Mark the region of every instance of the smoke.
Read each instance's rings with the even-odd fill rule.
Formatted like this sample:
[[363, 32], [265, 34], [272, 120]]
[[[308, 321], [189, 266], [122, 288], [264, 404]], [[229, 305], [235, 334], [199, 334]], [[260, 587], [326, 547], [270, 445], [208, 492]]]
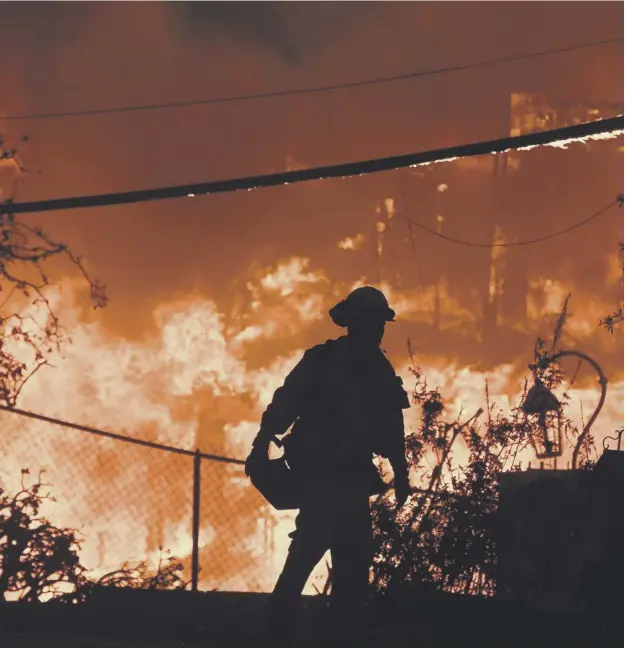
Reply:
[[[42, 112], [193, 99], [326, 84], [448, 65], [610, 37], [624, 10], [616, 3], [570, 5], [564, 27], [559, 6], [513, 3], [503, 9], [492, 3], [126, 3], [2, 3], [0, 113]], [[0, 132], [10, 137], [30, 136], [22, 156], [33, 173], [20, 188], [20, 200], [182, 183], [285, 169], [288, 154], [305, 166], [418, 150], [502, 135], [507, 126], [507, 99], [510, 90], [551, 88], [559, 96], [618, 100], [623, 56], [618, 46], [507, 66], [334, 93], [216, 106], [88, 118], [0, 123]], [[230, 285], [256, 259], [267, 265], [282, 257], [307, 256], [340, 282], [376, 274], [375, 255], [365, 245], [361, 254], [348, 257], [337, 248], [338, 241], [373, 227], [375, 202], [394, 195], [411, 216], [431, 225], [436, 214], [427, 183], [415, 177], [384, 174], [368, 178], [197, 199], [28, 217], [87, 257], [93, 272], [108, 285], [113, 302], [103, 317], [113, 333], [137, 337], [153, 326], [151, 311], [160, 303], [194, 291], [211, 296], [226, 310]], [[555, 152], [543, 166], [548, 181], [520, 197], [510, 193], [507, 228], [522, 238], [584, 217], [609, 200], [620, 181], [622, 155], [605, 154], [603, 168], [589, 171], [579, 159], [567, 169], [568, 153]], [[611, 219], [598, 236], [586, 237], [581, 230], [547, 248], [526, 251], [537, 275], [571, 279], [587, 288], [604, 280], [606, 260], [619, 236], [617, 224]], [[419, 234], [416, 242], [417, 262], [404, 242], [404, 281], [418, 283], [417, 263], [429, 286], [440, 272], [447, 276], [451, 291], [465, 292], [464, 308], [481, 288], [489, 260], [467, 249], [457, 249]], [[460, 176], [447, 164], [430, 181], [448, 183], [446, 225], [450, 234], [473, 240], [487, 240], [494, 217], [490, 194], [491, 171]], [[534, 161], [547, 158], [539, 151], [525, 154]], [[400, 240], [407, 232], [400, 223], [395, 230]], [[584, 186], [583, 196], [571, 189]]]
[[240, 42], [266, 49], [276, 55], [280, 61], [289, 65], [297, 65], [314, 56], [327, 45], [340, 39], [346, 27], [372, 11], [374, 3], [319, 3], [315, 5], [307, 3], [258, 2], [240, 2], [180, 3], [168, 3], [168, 10], [179, 29], [178, 34], [181, 39], [189, 38], [202, 42], [228, 37]]

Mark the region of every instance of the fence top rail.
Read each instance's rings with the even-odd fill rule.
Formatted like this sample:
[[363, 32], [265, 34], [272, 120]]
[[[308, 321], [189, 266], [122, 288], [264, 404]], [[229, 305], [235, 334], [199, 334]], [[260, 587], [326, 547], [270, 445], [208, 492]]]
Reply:
[[0, 410], [15, 414], [21, 416], [80, 431], [97, 436], [108, 438], [149, 448], [181, 455], [193, 457], [198, 456], [203, 459], [236, 465], [244, 465], [245, 461], [238, 459], [202, 452], [198, 450], [194, 451], [164, 444], [131, 437], [121, 434], [103, 430], [55, 418], [3, 404], [0, 404]]
[[[0, 411], [4, 411], [25, 417], [84, 432], [91, 434], [124, 442], [182, 455], [235, 465], [246, 465], [244, 460], [226, 457], [209, 453], [204, 453], [198, 450], [194, 451], [131, 437], [117, 433], [106, 431], [75, 423], [70, 422], [10, 406], [0, 404]], [[470, 497], [447, 491], [435, 491], [412, 487], [411, 492], [435, 498], [470, 499]], [[495, 502], [493, 498], [481, 498], [485, 502]], [[389, 485], [382, 495], [394, 489]]]

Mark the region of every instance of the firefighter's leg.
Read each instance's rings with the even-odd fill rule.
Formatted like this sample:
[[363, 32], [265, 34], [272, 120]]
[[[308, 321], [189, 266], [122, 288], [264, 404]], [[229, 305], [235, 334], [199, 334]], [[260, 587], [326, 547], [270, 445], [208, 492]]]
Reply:
[[296, 530], [292, 537], [285, 564], [270, 598], [268, 619], [270, 631], [274, 634], [287, 634], [291, 632], [296, 621], [303, 590], [313, 570], [329, 548], [329, 537], [327, 533], [327, 525], [321, 516], [314, 510], [308, 511], [303, 509], [298, 516], [296, 524]]
[[336, 521], [331, 540], [331, 549], [333, 572], [333, 578], [331, 594], [334, 626], [337, 632], [346, 631], [351, 635], [359, 629], [364, 629], [365, 610], [369, 589], [369, 578], [373, 549], [372, 524], [368, 497], [359, 497], [350, 502], [346, 502], [341, 515]]

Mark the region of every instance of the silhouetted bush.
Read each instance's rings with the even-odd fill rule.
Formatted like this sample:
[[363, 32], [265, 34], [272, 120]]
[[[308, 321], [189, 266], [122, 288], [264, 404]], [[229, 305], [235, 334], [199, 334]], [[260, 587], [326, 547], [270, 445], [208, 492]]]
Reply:
[[[414, 493], [400, 512], [396, 512], [391, 493], [380, 496], [373, 505], [375, 548], [372, 582], [378, 593], [390, 594], [409, 590], [413, 593], [459, 593], [469, 595], [494, 596], [498, 577], [496, 556], [498, 491], [501, 472], [521, 470], [517, 458], [524, 449], [548, 446], [547, 431], [553, 432], [559, 426], [565, 440], [574, 441], [581, 432], [565, 414], [567, 392], [558, 401], [558, 411], [544, 414], [527, 414], [521, 406], [529, 392], [526, 383], [521, 399], [506, 415], [489, 401], [488, 384], [485, 385], [485, 410], [480, 409], [465, 419], [446, 420], [444, 397], [438, 388], [432, 389], [420, 369], [413, 364], [412, 371], [415, 381], [412, 397], [414, 405], [420, 409], [420, 429], [412, 431], [407, 438], [407, 451], [412, 471], [425, 479], [426, 486]], [[550, 390], [562, 383], [564, 376], [556, 362], [547, 362], [557, 351], [567, 312], [568, 297], [556, 325], [553, 342], [549, 347], [541, 338], [535, 344], [534, 379]], [[594, 442], [589, 434], [583, 446], [581, 467], [588, 467]], [[462, 465], [454, 459], [460, 439], [470, 455]], [[427, 471], [425, 457], [435, 458], [435, 467]]]
[[156, 570], [150, 571], [145, 561], [133, 566], [124, 563], [119, 569], [94, 579], [80, 563], [79, 553], [81, 545], [77, 530], [58, 528], [40, 513], [43, 503], [55, 501], [40, 478], [30, 484], [25, 483], [30, 471], [24, 469], [22, 473], [22, 488], [12, 496], [0, 484], [0, 598], [31, 602], [50, 600], [69, 603], [82, 602], [99, 587], [121, 587], [139, 589], [171, 589], [184, 588], [188, 585], [182, 578], [182, 565], [176, 558], [161, 554]]

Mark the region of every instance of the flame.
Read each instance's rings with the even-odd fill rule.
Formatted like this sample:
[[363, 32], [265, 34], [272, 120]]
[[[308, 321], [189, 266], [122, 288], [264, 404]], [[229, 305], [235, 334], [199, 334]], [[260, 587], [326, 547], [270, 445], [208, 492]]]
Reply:
[[424, 166], [428, 166], [436, 164], [451, 162], [455, 161], [462, 158], [456, 157], [450, 157], [432, 161], [430, 162], [424, 162], [416, 164], [410, 165], [409, 164], [409, 168], [416, 168]]
[[562, 149], [568, 149], [570, 144], [575, 143], [586, 143], [590, 141], [596, 141], [614, 139], [623, 135], [623, 129], [618, 129], [607, 132], [593, 134], [572, 138], [567, 138], [548, 143], [517, 148], [518, 151], [528, 151], [541, 146], [545, 146]]
[[278, 291], [280, 295], [284, 297], [293, 294], [296, 286], [303, 283], [316, 283], [322, 280], [322, 276], [315, 273], [305, 271], [309, 264], [309, 260], [295, 257], [284, 263], [279, 264], [274, 272], [270, 272], [260, 279], [260, 283], [262, 287], [269, 291]]
[[[256, 432], [261, 413], [303, 352], [300, 335], [318, 322], [337, 292], [366, 284], [364, 279], [349, 286], [333, 285], [322, 271], [311, 269], [307, 258], [285, 259], [268, 268], [252, 267], [234, 311], [223, 314], [212, 300], [196, 297], [161, 304], [153, 313], [157, 332], [137, 342], [111, 336], [97, 319], [85, 322], [76, 301], [79, 291], [71, 280], [48, 292], [51, 304], [73, 341], [26, 385], [19, 404], [22, 408], [139, 438], [184, 448], [244, 458]], [[153, 564], [162, 545], [188, 561], [191, 527], [192, 459], [27, 420], [6, 413], [0, 419], [4, 463], [1, 477], [7, 488], [16, 488], [21, 468], [44, 469], [58, 502], [43, 509], [56, 525], [82, 529], [85, 539], [81, 552], [82, 561], [96, 576], [116, 568], [126, 561], [146, 558]], [[202, 463], [201, 584], [204, 588], [268, 590], [274, 583], [286, 549], [294, 516], [270, 512], [250, 487], [240, 467], [208, 462]], [[520, 375], [516, 358], [487, 372], [424, 355], [416, 359], [432, 384], [440, 387], [451, 415], [472, 414], [483, 405], [486, 379], [492, 400], [506, 411], [522, 392], [525, 375]], [[434, 286], [418, 290], [399, 290], [386, 283], [379, 285], [402, 320], [432, 322], [436, 297]], [[527, 312], [537, 321], [558, 311], [569, 286], [549, 279], [534, 279]], [[438, 288], [443, 327], [479, 321], [479, 309], [462, 307], [452, 296], [444, 279]], [[608, 401], [592, 432], [599, 440], [623, 421], [622, 380], [611, 383]], [[586, 303], [569, 318], [573, 334], [590, 336], [596, 312]], [[572, 410], [589, 412], [597, 397], [597, 389], [583, 385], [571, 391]], [[264, 350], [268, 340], [286, 340], [297, 335], [298, 342], [276, 358]], [[44, 323], [47, 316], [39, 306], [31, 305], [24, 312], [32, 317], [31, 325]], [[393, 359], [408, 388], [411, 378], [405, 358]], [[417, 429], [418, 413], [414, 408], [407, 415], [407, 428]], [[461, 464], [467, 458], [461, 442], [454, 459]], [[15, 345], [15, 353], [28, 353]]]
[[391, 220], [395, 216], [396, 212], [395, 202], [393, 198], [387, 198], [384, 200], [384, 204], [388, 219]]
[[529, 281], [530, 290], [526, 296], [526, 312], [529, 319], [539, 321], [558, 314], [567, 295], [574, 294], [574, 300], [567, 315], [566, 326], [567, 334], [577, 340], [582, 340], [594, 336], [597, 331], [597, 323], [608, 313], [615, 309], [613, 304], [593, 294], [584, 294], [576, 288], [573, 282], [560, 281], [548, 278], [533, 277]]
[[340, 241], [338, 244], [339, 249], [346, 250], [356, 251], [361, 249], [366, 241], [366, 237], [363, 233], [359, 233], [354, 237], [347, 237]]
[[[437, 286], [402, 290], [394, 289], [388, 282], [370, 283], [364, 277], [349, 286], [350, 291], [368, 284], [373, 285], [382, 291], [392, 305], [397, 314], [398, 319], [433, 324], [434, 320], [434, 314], [436, 306], [437, 292]], [[471, 324], [478, 321], [478, 313], [461, 306], [455, 298], [450, 295], [448, 281], [444, 278], [439, 282], [438, 289], [439, 309], [443, 319], [442, 329], [453, 327], [460, 323]]]
[[[323, 317], [323, 293], [311, 291], [327, 285], [328, 281], [323, 272], [308, 272], [309, 259], [296, 257], [278, 263], [274, 269], [254, 267], [251, 272], [253, 276], [246, 284], [244, 303], [232, 316], [233, 323], [227, 332], [238, 345], [262, 339], [285, 337], [294, 334], [303, 327]], [[253, 323], [248, 324], [251, 319]]]
[[496, 297], [503, 293], [503, 280], [501, 276], [501, 266], [505, 248], [501, 247], [501, 244], [505, 243], [505, 238], [502, 230], [500, 226], [495, 226], [492, 242], [493, 246], [490, 253], [491, 257], [489, 284], [489, 301], [493, 303]]
[[[492, 155], [496, 155], [513, 151], [529, 151], [536, 148], [545, 147], [558, 148], [563, 150], [568, 149], [570, 144], [577, 143], [587, 143], [590, 141], [597, 141], [614, 139], [623, 136], [623, 129], [613, 129], [615, 130], [605, 132], [558, 140], [551, 142], [512, 148], [492, 153]], [[458, 156], [434, 160], [430, 162], [425, 162], [409, 165], [409, 168], [414, 168], [450, 162], [467, 158]]]

